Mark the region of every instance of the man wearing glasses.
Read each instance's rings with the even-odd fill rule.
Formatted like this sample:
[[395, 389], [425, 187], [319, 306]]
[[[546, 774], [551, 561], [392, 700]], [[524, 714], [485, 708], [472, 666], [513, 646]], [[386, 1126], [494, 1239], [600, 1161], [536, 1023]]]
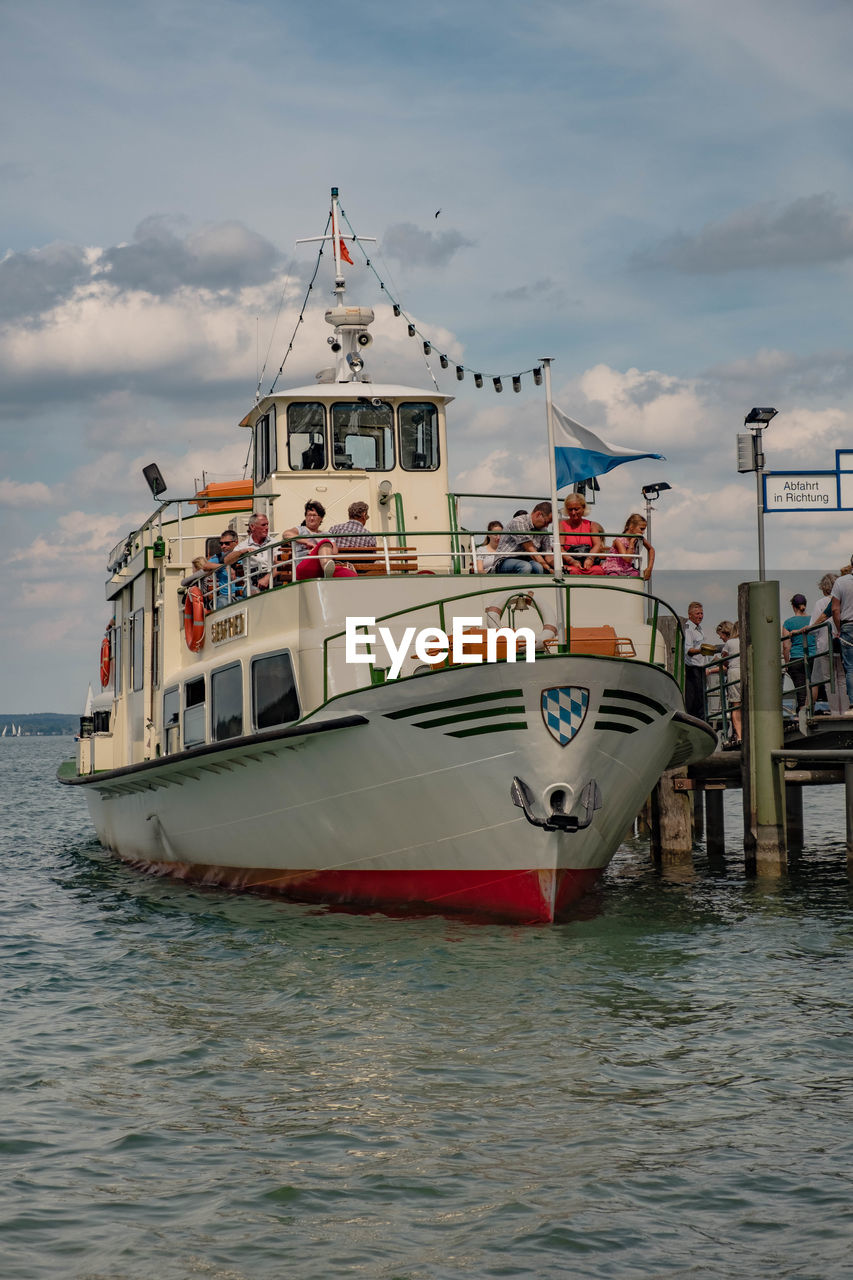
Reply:
[[244, 594], [243, 582], [232, 577], [232, 571], [226, 565], [226, 557], [237, 549], [238, 541], [237, 535], [232, 529], [228, 528], [219, 535], [220, 550], [208, 560], [201, 556], [193, 560], [193, 567], [198, 570], [204, 570], [215, 574], [216, 596], [216, 608], [222, 607], [234, 599], [243, 598]]

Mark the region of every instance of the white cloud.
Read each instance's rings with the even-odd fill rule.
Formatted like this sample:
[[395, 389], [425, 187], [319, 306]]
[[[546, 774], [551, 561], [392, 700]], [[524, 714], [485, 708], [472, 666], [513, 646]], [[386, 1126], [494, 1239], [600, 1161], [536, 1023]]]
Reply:
[[48, 486], [42, 482], [19, 482], [5, 478], [0, 480], [0, 504], [16, 507], [47, 504], [51, 497], [51, 492]]

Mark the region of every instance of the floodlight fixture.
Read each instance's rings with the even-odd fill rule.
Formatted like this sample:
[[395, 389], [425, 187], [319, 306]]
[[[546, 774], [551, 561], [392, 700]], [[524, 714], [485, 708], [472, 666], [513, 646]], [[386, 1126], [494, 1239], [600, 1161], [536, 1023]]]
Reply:
[[661, 492], [671, 490], [672, 486], [667, 482], [660, 482], [643, 486], [641, 490], [643, 496], [648, 502], [657, 499]]
[[749, 411], [744, 420], [744, 425], [750, 426], [754, 426], [759, 428], [767, 426], [777, 414], [777, 409], [770, 407], [754, 407]]
[[143, 474], [151, 492], [155, 500], [159, 499], [160, 495], [166, 491], [167, 485], [157, 464], [153, 463], [146, 465], [143, 469]]

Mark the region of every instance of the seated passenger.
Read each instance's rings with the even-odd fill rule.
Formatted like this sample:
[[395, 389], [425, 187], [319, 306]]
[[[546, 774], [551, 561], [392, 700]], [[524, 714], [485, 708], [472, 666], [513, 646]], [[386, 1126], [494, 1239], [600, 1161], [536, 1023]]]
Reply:
[[483, 574], [493, 572], [496, 559], [500, 533], [503, 531], [503, 523], [498, 520], [492, 520], [487, 527], [487, 536], [484, 542], [479, 546], [476, 561], [476, 573]]
[[247, 556], [244, 568], [250, 583], [250, 590], [252, 594], [269, 587], [273, 560], [273, 544], [278, 541], [277, 535], [270, 533], [268, 517], [260, 513], [253, 513], [249, 520], [247, 539], [226, 555], [224, 563], [230, 565], [239, 559], [245, 552], [255, 553]]
[[376, 536], [366, 530], [369, 511], [368, 504], [363, 501], [355, 501], [348, 507], [348, 520], [330, 527], [328, 531], [330, 535], [334, 535], [339, 549], [359, 549], [376, 550]]
[[[290, 528], [285, 531], [284, 537], [295, 539], [290, 544], [290, 555], [294, 580], [296, 576], [296, 568], [301, 560], [312, 551], [315, 545], [316, 537], [326, 513], [322, 503], [310, 498], [305, 504], [303, 521], [298, 527]], [[304, 537], [297, 536], [303, 534], [310, 536]]]
[[[654, 549], [644, 536], [647, 525], [645, 517], [638, 513], [633, 513], [628, 517], [622, 535], [614, 538], [611, 551], [603, 563], [603, 570], [606, 575], [640, 577], [648, 581], [651, 575], [655, 556]], [[639, 566], [640, 544], [645, 548], [648, 554], [648, 563], [642, 574]]]
[[566, 520], [560, 520], [560, 531], [564, 570], [572, 574], [602, 575], [604, 571], [599, 555], [604, 549], [602, 526], [586, 517], [586, 500], [581, 493], [569, 493], [563, 502]]
[[356, 570], [349, 564], [340, 563], [335, 560], [337, 549], [336, 543], [330, 538], [323, 537], [314, 544], [311, 551], [300, 560], [295, 569], [294, 581], [303, 581], [321, 577], [332, 578], [357, 577]]
[[219, 537], [219, 550], [213, 552], [209, 559], [198, 557], [193, 560], [193, 567], [213, 573], [216, 590], [215, 607], [220, 608], [234, 599], [243, 598], [243, 582], [234, 580], [234, 569], [226, 568], [226, 556], [236, 549], [238, 542], [235, 530], [228, 528]]
[[550, 535], [543, 532], [552, 521], [552, 503], [545, 501], [536, 505], [530, 513], [515, 517], [509, 521], [499, 538], [493, 572], [505, 574], [540, 574], [553, 572], [552, 544]]

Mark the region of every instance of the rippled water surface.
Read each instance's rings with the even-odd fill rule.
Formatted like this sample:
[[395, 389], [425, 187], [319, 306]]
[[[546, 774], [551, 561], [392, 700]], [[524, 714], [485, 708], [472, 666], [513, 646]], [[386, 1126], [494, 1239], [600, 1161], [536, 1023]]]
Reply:
[[[710, 870], [700, 849], [694, 871], [656, 872], [639, 840], [620, 851], [599, 898], [563, 927], [525, 928], [330, 912], [150, 880], [111, 861], [92, 838], [82, 797], [52, 781], [70, 739], [25, 739], [0, 742], [4, 880], [0, 924], [3, 1035], [0, 1062], [0, 1274], [7, 1280], [73, 1277], [107, 1280], [361, 1276], [383, 1280], [442, 1280], [458, 1277], [847, 1277], [853, 1269], [853, 1063], [850, 1016], [853, 927], [840, 788], [806, 792], [809, 845], [799, 869], [783, 882], [747, 880], [734, 841], [726, 868]], [[740, 797], [727, 797], [734, 835]]]

